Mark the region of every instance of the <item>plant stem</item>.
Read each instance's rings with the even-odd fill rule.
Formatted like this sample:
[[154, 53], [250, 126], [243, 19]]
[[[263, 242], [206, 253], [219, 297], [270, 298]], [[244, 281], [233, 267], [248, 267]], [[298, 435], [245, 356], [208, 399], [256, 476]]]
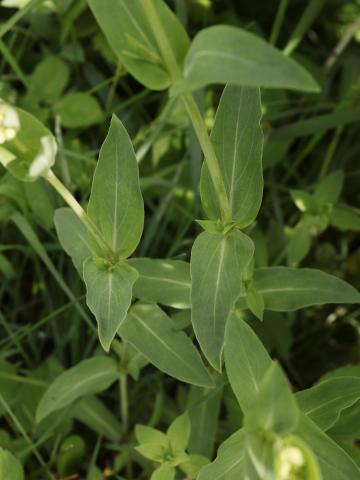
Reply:
[[53, 172], [51, 169], [45, 177], [45, 178], [50, 184], [60, 195], [83, 223], [89, 231], [93, 236], [101, 250], [112, 258], [114, 257], [114, 253], [103, 238], [102, 235], [95, 224], [91, 219], [86, 213], [79, 203]]
[[[188, 114], [192, 122], [207, 163], [210, 175], [217, 193], [221, 214], [221, 219], [225, 224], [232, 221], [231, 209], [227, 195], [224, 181], [221, 172], [220, 166], [214, 149], [208, 134], [205, 123], [196, 103], [194, 97], [190, 94], [186, 94], [182, 98]], [[182, 72], [178, 64], [163, 28], [154, 5], [153, 0], [141, 0], [142, 7], [150, 23], [158, 46], [173, 83], [182, 78]]]
[[124, 435], [127, 432], [129, 424], [129, 414], [128, 416], [129, 411], [128, 406], [128, 387], [127, 374], [126, 372], [122, 372], [120, 376], [119, 384], [120, 398], [120, 404], [121, 416], [123, 427], [123, 431]]
[[227, 223], [232, 221], [231, 209], [227, 195], [225, 186], [219, 163], [212, 143], [207, 131], [205, 123], [193, 96], [192, 94], [187, 94], [182, 97], [183, 101], [194, 128], [205, 157], [211, 178], [215, 187], [217, 194], [223, 222]]
[[269, 41], [270, 44], [275, 45], [278, 39], [279, 34], [282, 26], [285, 14], [288, 4], [288, 0], [280, 0], [280, 3], [278, 7], [275, 19], [273, 25], [270, 38]]
[[24, 17], [31, 8], [37, 4], [38, 4], [43, 1], [41, 0], [31, 0], [27, 5], [20, 9], [13, 15], [4, 23], [1, 25], [0, 30], [0, 38], [2, 38], [8, 31], [12, 29], [15, 24], [23, 17]]

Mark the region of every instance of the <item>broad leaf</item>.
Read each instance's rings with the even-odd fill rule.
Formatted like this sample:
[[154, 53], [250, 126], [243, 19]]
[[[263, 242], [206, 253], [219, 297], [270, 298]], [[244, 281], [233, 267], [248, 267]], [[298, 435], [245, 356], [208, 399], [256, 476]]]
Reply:
[[[167, 88], [172, 83], [153, 33], [151, 24], [144, 11], [140, 0], [112, 0], [111, 7], [103, 0], [87, 0], [111, 47], [120, 61], [133, 76], [141, 83], [151, 89], [160, 90]], [[162, 0], [152, 0], [169, 45], [173, 52], [174, 56], [181, 67], [189, 45], [188, 37], [181, 23]]]
[[271, 359], [261, 342], [248, 324], [233, 312], [228, 321], [226, 328], [225, 346], [224, 350], [225, 356], [225, 365], [230, 384], [237, 398], [241, 408], [245, 414], [252, 408], [253, 404], [257, 397], [261, 388], [261, 382], [271, 365]]
[[83, 264], [86, 259], [91, 256], [95, 256], [100, 252], [96, 252], [94, 248], [94, 243], [89, 242], [89, 233], [86, 227], [71, 208], [60, 208], [55, 211], [54, 220], [56, 231], [61, 245], [65, 251], [71, 258], [80, 275], [83, 276]]
[[[262, 132], [259, 124], [261, 116], [260, 90], [256, 88], [244, 88], [232, 86], [226, 86], [222, 95], [216, 115], [215, 122], [211, 135], [211, 140], [218, 159], [231, 209], [232, 219], [240, 228], [244, 228], [253, 222], [259, 210], [262, 198], [263, 188], [262, 165], [262, 149], [263, 141]], [[203, 207], [209, 218], [216, 220], [221, 218], [216, 192], [205, 161], [202, 168], [201, 183], [201, 196]]]
[[255, 433], [247, 433], [245, 440], [244, 465], [245, 480], [276, 480], [274, 473], [274, 443], [273, 438], [266, 437]]
[[130, 306], [132, 297], [132, 289], [135, 282], [138, 277], [137, 271], [131, 267], [125, 262], [121, 261], [116, 264], [112, 264], [103, 258], [91, 257], [85, 260], [83, 274], [87, 292], [86, 299], [87, 305], [95, 316], [98, 324], [98, 332], [100, 343], [106, 351], [109, 351], [111, 343], [114, 338], [121, 323], [124, 319]]
[[245, 422], [246, 428], [253, 430], [262, 430], [262, 429], [282, 435], [289, 434], [295, 427], [298, 420], [298, 407], [290, 385], [285, 375], [278, 364], [274, 362], [264, 376], [261, 382], [259, 391], [250, 408], [246, 413]]
[[[256, 289], [263, 296], [266, 310], [280, 311], [291, 311], [307, 307], [313, 305], [319, 305], [331, 303], [360, 303], [360, 295], [354, 287], [340, 279], [336, 277], [316, 269], [283, 267], [266, 267], [255, 270], [253, 282]], [[245, 293], [242, 293], [237, 304], [238, 308], [245, 308]]]
[[143, 201], [139, 185], [139, 176], [136, 158], [130, 139], [123, 125], [117, 117], [113, 116], [108, 134], [101, 149], [97, 166], [94, 175], [92, 188], [88, 208], [88, 213], [98, 227], [112, 251], [121, 258], [126, 258], [130, 256], [138, 245], [143, 230], [144, 214]]
[[360, 470], [346, 452], [343, 450], [332, 440], [316, 426], [317, 425], [302, 413], [297, 429], [295, 433], [304, 441], [308, 444], [316, 456], [320, 466], [323, 480], [349, 480], [360, 478]]
[[174, 454], [184, 452], [187, 447], [189, 441], [191, 429], [190, 417], [187, 411], [174, 420], [169, 427], [166, 434], [170, 442], [171, 447]]
[[22, 466], [18, 459], [10, 452], [0, 447], [0, 478], [4, 480], [24, 480], [24, 474]]
[[37, 64], [29, 80], [29, 90], [28, 94], [32, 101], [36, 100], [45, 102], [51, 105], [58, 99], [65, 88], [68, 82], [70, 74], [70, 70], [66, 63], [59, 57], [54, 55], [47, 55], [41, 62]]
[[321, 203], [326, 203], [335, 204], [338, 200], [340, 196], [343, 187], [344, 179], [344, 174], [342, 170], [338, 170], [329, 175], [320, 181], [317, 185], [314, 194], [317, 200]]
[[62, 125], [67, 128], [84, 128], [103, 122], [104, 116], [100, 106], [96, 98], [86, 93], [77, 92], [73, 92], [66, 95], [54, 106], [56, 113], [60, 118]]
[[118, 331], [119, 335], [125, 340], [132, 344], [138, 350], [152, 363], [160, 370], [182, 381], [196, 385], [208, 387], [214, 386], [212, 380], [204, 365], [198, 352], [189, 338], [185, 333], [177, 331], [172, 321], [157, 305], [138, 303], [131, 308], [125, 320], [120, 327]]
[[139, 444], [148, 444], [152, 443], [160, 445], [167, 447], [169, 442], [168, 438], [166, 436], [163, 432], [151, 427], [144, 425], [138, 424], [135, 428], [135, 435], [137, 440]]
[[185, 309], [190, 308], [190, 290], [191, 286], [190, 273], [190, 266], [187, 262], [176, 260], [169, 260], [141, 258], [129, 259], [128, 263], [136, 269], [139, 273], [139, 277], [134, 286], [133, 296], [141, 300], [158, 303], [175, 308]]
[[323, 381], [308, 389], [300, 391], [296, 395], [297, 401], [302, 411], [316, 423], [321, 429], [325, 431], [332, 427], [338, 420], [342, 411], [351, 406], [360, 398], [360, 378], [356, 377], [339, 377]]
[[226, 322], [234, 303], [238, 296], [241, 283], [242, 272], [249, 263], [254, 253], [254, 247], [251, 239], [239, 231], [235, 230], [228, 234], [202, 232], [196, 239], [192, 248], [191, 263], [192, 291], [191, 295], [192, 307], [192, 323], [196, 336], [205, 355], [209, 361], [217, 370], [221, 370], [221, 360]]
[[188, 90], [195, 90], [210, 84], [216, 83], [273, 88], [285, 88], [303, 91], [318, 91], [318, 86], [309, 73], [294, 61], [257, 36], [245, 30], [230, 26], [218, 25], [202, 29], [194, 39], [185, 60], [184, 74], [185, 80], [174, 86], [174, 94]]
[[175, 477], [175, 468], [170, 465], [165, 463], [156, 469], [153, 473], [150, 479], [151, 480], [173, 480]]
[[39, 422], [53, 412], [61, 409], [69, 405], [78, 399], [85, 396], [94, 394], [102, 391], [109, 387], [119, 376], [116, 362], [109, 357], [101, 356], [96, 356], [92, 358], [85, 360], [61, 374], [50, 386], [46, 391], [39, 403], [36, 414], [36, 420]]
[[245, 437], [245, 433], [243, 429], [241, 429], [228, 438], [220, 447], [215, 461], [203, 468], [200, 472], [198, 480], [238, 480], [244, 478], [244, 457]]
[[42, 175], [47, 173], [54, 164], [57, 148], [55, 140], [50, 131], [36, 118], [23, 110], [5, 105], [0, 102], [0, 107], [11, 109], [12, 115], [15, 116], [17, 127], [14, 127], [14, 133], [15, 137], [7, 141], [0, 146], [0, 161], [8, 171], [22, 181], [33, 181]]
[[333, 208], [330, 214], [330, 224], [342, 230], [347, 230], [360, 231], [360, 211], [347, 206], [339, 206]]

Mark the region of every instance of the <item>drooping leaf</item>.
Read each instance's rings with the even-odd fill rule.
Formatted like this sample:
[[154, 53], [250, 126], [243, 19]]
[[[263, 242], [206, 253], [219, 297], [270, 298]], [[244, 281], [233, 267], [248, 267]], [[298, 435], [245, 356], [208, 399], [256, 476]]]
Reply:
[[230, 316], [226, 327], [225, 346], [224, 350], [225, 358], [225, 365], [230, 384], [237, 398], [241, 408], [245, 414], [252, 406], [258, 395], [261, 388], [261, 382], [271, 365], [271, 359], [261, 342], [248, 324], [233, 312]]
[[226, 441], [221, 444], [215, 461], [203, 468], [200, 472], [198, 480], [238, 480], [244, 478], [244, 459], [245, 437], [245, 433], [243, 429], [241, 429], [228, 438]]
[[[283, 267], [266, 267], [264, 268], [256, 269], [254, 275], [254, 286], [264, 298], [265, 306], [265, 310], [282, 311], [291, 311], [307, 307], [313, 305], [320, 305], [330, 303], [360, 303], [360, 293], [351, 285], [336, 277], [316, 269]], [[237, 304], [241, 308], [245, 308], [244, 296], [243, 292]]]
[[[211, 138], [220, 165], [232, 214], [232, 219], [240, 228], [244, 228], [253, 222], [257, 214], [261, 204], [263, 188], [262, 165], [262, 150], [263, 140], [260, 126], [261, 110], [260, 93], [259, 89], [233, 86], [226, 86], [222, 95], [217, 112]], [[203, 207], [209, 218], [216, 220], [222, 218], [215, 189], [206, 162], [202, 166], [201, 183], [201, 196]]]
[[174, 86], [174, 93], [198, 89], [207, 85], [215, 83], [273, 88], [285, 88], [303, 91], [318, 91], [318, 86], [309, 73], [295, 62], [257, 36], [245, 30], [230, 26], [218, 25], [206, 28], [200, 31], [194, 39], [185, 60], [184, 74], [185, 80]]
[[299, 423], [295, 433], [304, 441], [307, 443], [316, 456], [320, 466], [323, 480], [343, 480], [356, 479], [360, 478], [360, 470], [346, 452], [316, 426], [314, 422], [304, 414], [301, 414]]
[[33, 181], [46, 172], [55, 164], [56, 148], [57, 150], [55, 139], [51, 133], [37, 118], [21, 109], [6, 106], [11, 109], [16, 117], [18, 126], [14, 129], [15, 137], [7, 141], [0, 146], [0, 162], [9, 172], [22, 181]]
[[64, 408], [80, 398], [85, 396], [94, 394], [102, 391], [109, 387], [119, 376], [116, 362], [109, 357], [101, 356], [97, 356], [83, 361], [58, 376], [46, 391], [39, 403], [36, 413], [36, 420], [39, 422], [53, 412]]
[[356, 403], [360, 396], [360, 377], [339, 377], [330, 379], [323, 381], [308, 389], [300, 391], [296, 395], [297, 401], [302, 411], [318, 425], [321, 429], [325, 431], [332, 427], [338, 420], [342, 411]]
[[300, 221], [292, 230], [290, 239], [287, 248], [287, 260], [288, 265], [292, 266], [296, 266], [305, 258], [309, 251], [311, 247], [311, 236], [308, 225], [305, 221]]
[[92, 188], [88, 208], [88, 213], [103, 235], [107, 243], [120, 258], [128, 258], [138, 245], [143, 230], [144, 214], [143, 201], [139, 185], [139, 176], [136, 158], [130, 139], [124, 127], [118, 118], [113, 116], [108, 134], [101, 149], [97, 166], [94, 175]]
[[291, 433], [295, 427], [298, 420], [299, 410], [294, 396], [291, 390], [291, 387], [285, 375], [278, 364], [273, 362], [261, 381], [260, 387], [256, 397], [247, 412], [245, 418], [245, 422], [246, 428], [253, 430], [266, 430], [270, 432], [274, 432], [281, 436]]
[[191, 286], [190, 271], [190, 266], [187, 262], [176, 260], [141, 258], [129, 259], [128, 263], [136, 269], [139, 273], [139, 277], [135, 284], [133, 293], [134, 297], [144, 301], [158, 303], [175, 308], [185, 309], [190, 308], [190, 290]]
[[252, 286], [246, 291], [246, 302], [247, 306], [252, 313], [261, 321], [263, 320], [264, 308], [264, 300], [261, 293]]
[[65, 251], [71, 258], [81, 277], [83, 276], [83, 263], [88, 257], [97, 255], [99, 252], [95, 252], [94, 245], [89, 240], [89, 234], [86, 227], [83, 223], [73, 211], [72, 209], [66, 207], [55, 210], [54, 220], [56, 231], [61, 245]]
[[76, 128], [87, 127], [102, 122], [104, 116], [100, 106], [96, 98], [86, 93], [77, 92], [73, 92], [67, 94], [56, 103], [54, 108], [61, 121], [62, 125], [67, 128]]
[[89, 257], [84, 264], [83, 276], [86, 286], [87, 293], [86, 297], [87, 305], [95, 316], [98, 324], [98, 332], [100, 343], [106, 351], [109, 351], [111, 343], [114, 338], [121, 323], [124, 319], [130, 306], [132, 297], [132, 289], [135, 282], [138, 277], [138, 272], [124, 261], [113, 264], [102, 258], [94, 257]]
[[178, 332], [175, 327], [172, 321], [159, 307], [153, 304], [138, 303], [131, 308], [126, 318], [119, 328], [118, 332], [121, 337], [133, 345], [152, 363], [160, 370], [182, 381], [196, 385], [208, 387], [214, 386], [212, 380], [204, 365], [198, 352], [191, 341], [184, 332]]
[[[151, 24], [144, 11], [140, 0], [134, 0], [130, 2], [126, 0], [113, 0], [111, 7], [102, 0], [89, 0], [89, 4], [110, 45], [118, 58], [130, 73], [141, 83], [151, 89], [161, 90], [166, 88], [172, 83], [153, 33]], [[169, 45], [173, 52], [174, 56], [181, 67], [189, 45], [188, 37], [181, 23], [162, 0], [152, 0]]]
[[0, 478], [6, 480], [24, 480], [24, 474], [22, 466], [18, 459], [10, 452], [0, 447]]
[[333, 208], [330, 214], [330, 224], [342, 230], [347, 230], [360, 231], [360, 213], [359, 211], [347, 206], [338, 206]]

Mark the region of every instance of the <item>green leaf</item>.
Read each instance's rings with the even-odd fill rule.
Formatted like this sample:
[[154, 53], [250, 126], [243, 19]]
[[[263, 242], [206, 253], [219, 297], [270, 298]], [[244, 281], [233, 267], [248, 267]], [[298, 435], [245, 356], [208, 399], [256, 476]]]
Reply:
[[302, 212], [319, 213], [319, 205], [315, 196], [305, 191], [292, 189], [290, 192], [293, 201], [299, 210]]
[[125, 262], [121, 261], [116, 264], [112, 264], [103, 258], [91, 257], [85, 260], [83, 274], [87, 292], [86, 299], [87, 305], [95, 316], [98, 324], [98, 333], [100, 342], [105, 351], [109, 351], [111, 343], [114, 338], [119, 327], [126, 315], [131, 303], [133, 286], [138, 277], [137, 271], [131, 267]]
[[[89, 4], [97, 21], [104, 32], [110, 45], [120, 61], [136, 79], [150, 89], [159, 90], [165, 89], [170, 86], [171, 80], [153, 33], [151, 24], [145, 13], [139, 0], [134, 0], [130, 2], [126, 0], [113, 0], [110, 10], [104, 0], [89, 0]], [[169, 45], [180, 67], [181, 67], [189, 46], [189, 41], [186, 33], [181, 23], [162, 0], [152, 0]]]
[[204, 466], [209, 464], [210, 462], [208, 458], [201, 455], [194, 454], [188, 456], [188, 461], [181, 463], [180, 468], [187, 476], [188, 479], [197, 479], [199, 474], [201, 470]]
[[247, 412], [245, 418], [245, 424], [247, 429], [258, 430], [266, 430], [270, 432], [274, 432], [280, 435], [285, 435], [290, 433], [295, 427], [298, 420], [298, 414], [299, 412], [295, 398], [291, 390], [291, 387], [285, 375], [278, 364], [273, 362], [261, 381], [260, 388], [256, 397], [251, 407]]
[[167, 448], [163, 444], [147, 443], [148, 444], [143, 444], [134, 448], [144, 457], [157, 462], [161, 462], [164, 461], [166, 453], [167, 453]]
[[144, 425], [136, 425], [135, 430], [135, 435], [137, 440], [139, 444], [148, 444], [153, 443], [158, 445], [162, 445], [167, 448], [169, 443], [167, 436], [162, 432], [154, 428]]
[[175, 468], [168, 464], [163, 464], [154, 471], [152, 475], [150, 480], [173, 480], [175, 477]]
[[219, 25], [206, 28], [200, 31], [193, 40], [185, 61], [184, 74], [185, 80], [175, 85], [174, 94], [189, 90], [195, 90], [210, 84], [216, 83], [273, 88], [285, 88], [303, 91], [315, 92], [320, 89], [310, 74], [294, 61], [257, 36], [245, 30], [230, 26]]
[[227, 235], [204, 232], [197, 237], [192, 248], [191, 263], [192, 291], [191, 295], [192, 305], [192, 323], [196, 336], [205, 355], [214, 368], [221, 370], [221, 357], [223, 348], [225, 327], [228, 316], [240, 292], [242, 272], [251, 260], [254, 252], [254, 247], [251, 239], [239, 231], [235, 230]]
[[33, 100], [43, 101], [51, 105], [58, 99], [68, 83], [70, 72], [69, 68], [62, 59], [54, 55], [48, 55], [39, 63], [38, 63], [29, 80], [29, 90], [28, 95]]
[[194, 386], [191, 387], [188, 400], [188, 409], [191, 421], [191, 432], [188, 450], [190, 453], [203, 455], [208, 458], [212, 458], [218, 426], [221, 403], [223, 391], [223, 385], [220, 380], [214, 389], [205, 389]]
[[190, 308], [190, 292], [191, 284], [189, 263], [183, 261], [175, 260], [140, 258], [128, 259], [128, 263], [139, 272], [139, 277], [134, 286], [133, 295], [140, 300], [157, 303], [175, 308], [186, 309]]
[[0, 162], [9, 172], [22, 181], [33, 181], [42, 175], [48, 173], [49, 169], [54, 165], [57, 148], [55, 140], [50, 131], [38, 120], [33, 116], [23, 110], [9, 106], [0, 102], [0, 109], [4, 104], [4, 108], [9, 109], [15, 117], [18, 127], [14, 128], [15, 137], [7, 141], [0, 146]]
[[261, 382], [271, 365], [271, 359], [261, 342], [251, 328], [237, 314], [233, 312], [228, 321], [226, 328], [225, 346], [224, 350], [225, 356], [225, 365], [230, 384], [237, 398], [241, 408], [245, 414], [252, 406], [258, 395], [261, 388]]
[[262, 294], [252, 286], [246, 292], [246, 303], [250, 311], [261, 321], [263, 320], [264, 308], [264, 300]]
[[24, 475], [22, 466], [14, 455], [8, 451], [0, 447], [0, 478], [6, 480], [24, 480]]
[[121, 425], [114, 414], [108, 409], [102, 401], [95, 397], [90, 396], [82, 398], [79, 402], [77, 402], [71, 412], [75, 419], [79, 421], [100, 435], [115, 442], [120, 440], [122, 429]]
[[255, 433], [247, 433], [245, 440], [244, 465], [244, 471], [246, 480], [276, 480], [274, 473], [274, 442], [273, 438], [267, 438]]
[[360, 478], [360, 470], [345, 451], [343, 450], [332, 440], [316, 426], [317, 425], [302, 413], [297, 429], [295, 433], [304, 441], [307, 443], [316, 456], [320, 466], [323, 480], [349, 480]]
[[243, 429], [241, 429], [228, 438], [226, 441], [221, 444], [215, 461], [203, 468], [200, 472], [198, 480], [238, 480], [244, 478], [244, 457], [245, 437], [245, 433]]
[[318, 201], [322, 204], [326, 203], [335, 204], [338, 200], [340, 196], [341, 192], [343, 188], [344, 178], [344, 174], [342, 170], [338, 170], [329, 175], [323, 179], [317, 184], [314, 195]]
[[90, 95], [86, 93], [77, 92], [73, 92], [67, 94], [58, 102], [54, 106], [56, 114], [59, 115], [62, 125], [67, 128], [73, 128], [88, 127], [95, 124], [102, 123], [104, 116], [98, 101]]
[[86, 449], [85, 442], [80, 436], [76, 435], [71, 435], [63, 441], [57, 454], [56, 463], [59, 474], [62, 478], [69, 476], [71, 474], [76, 472], [80, 467], [81, 462], [83, 461]]
[[311, 235], [309, 229], [309, 227], [306, 222], [302, 221], [293, 229], [287, 248], [287, 256], [288, 264], [292, 266], [296, 266], [305, 258], [309, 251], [311, 247]]
[[308, 389], [300, 391], [296, 395], [297, 402], [302, 411], [316, 423], [321, 429], [325, 431], [332, 427], [338, 420], [342, 411], [351, 406], [360, 398], [360, 378], [356, 377], [339, 377], [323, 381]]
[[347, 206], [339, 206], [333, 208], [330, 214], [330, 224], [342, 230], [347, 230], [360, 231], [360, 211]]
[[138, 303], [131, 308], [125, 320], [121, 325], [118, 332], [120, 336], [133, 345], [138, 350], [152, 363], [160, 370], [180, 380], [191, 384], [208, 387], [214, 386], [212, 380], [201, 359], [200, 355], [191, 341], [185, 333], [177, 331], [172, 321], [158, 306], [150, 304]]
[[174, 420], [169, 427], [166, 434], [168, 439], [169, 439], [172, 450], [176, 456], [177, 452], [181, 453], [181, 452], [185, 451], [188, 445], [191, 431], [191, 427], [190, 418], [188, 412], [186, 412]]
[[96, 356], [92, 358], [82, 361], [59, 376], [55, 380], [46, 391], [39, 403], [36, 413], [36, 421], [39, 422], [53, 412], [66, 407], [78, 399], [82, 397], [100, 392], [107, 388], [119, 377], [116, 362], [109, 357], [101, 356]]
[[[211, 135], [211, 140], [217, 155], [232, 213], [232, 219], [241, 229], [252, 223], [256, 217], [261, 204], [263, 189], [262, 162], [262, 152], [263, 138], [260, 126], [261, 111], [260, 92], [257, 88], [244, 88], [233, 86], [226, 86], [223, 92], [216, 115], [215, 122]], [[204, 162], [201, 175], [201, 196], [203, 207], [209, 218], [216, 220], [221, 218], [221, 214], [216, 193], [206, 162]]]
[[139, 176], [136, 158], [130, 139], [123, 125], [117, 117], [113, 116], [108, 134], [100, 151], [99, 160], [94, 175], [92, 188], [88, 208], [88, 213], [100, 230], [111, 249], [121, 258], [126, 258], [130, 256], [138, 245], [143, 230], [144, 214], [144, 206], [139, 184]]
[[94, 246], [89, 240], [89, 234], [86, 227], [72, 209], [66, 207], [55, 210], [54, 220], [56, 231], [61, 245], [65, 251], [71, 258], [81, 277], [83, 276], [83, 263], [88, 257], [95, 256], [99, 253], [95, 251]]
[[[256, 289], [264, 298], [265, 306], [265, 310], [280, 311], [293, 311], [313, 305], [319, 305], [331, 303], [339, 304], [344, 303], [360, 303], [360, 293], [351, 285], [336, 277], [316, 269], [283, 267], [278, 267], [268, 267], [260, 268], [255, 270], [253, 282]], [[245, 307], [245, 294], [243, 291], [237, 305], [240, 309]]]

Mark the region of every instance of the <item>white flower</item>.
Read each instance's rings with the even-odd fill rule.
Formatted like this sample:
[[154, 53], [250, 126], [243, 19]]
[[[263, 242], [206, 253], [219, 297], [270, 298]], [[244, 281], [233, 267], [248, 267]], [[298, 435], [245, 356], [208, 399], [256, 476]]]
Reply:
[[303, 453], [300, 448], [293, 446], [287, 446], [281, 450], [278, 459], [278, 463], [279, 467], [278, 472], [278, 480], [287, 480], [291, 478], [293, 474], [301, 468], [305, 463], [305, 459]]
[[19, 117], [15, 109], [1, 100], [0, 101], [0, 144], [4, 143], [15, 138], [20, 127], [20, 122]]
[[55, 158], [57, 151], [57, 145], [55, 139], [51, 135], [47, 135], [40, 138], [41, 148], [38, 154], [33, 161], [30, 166], [28, 174], [30, 178], [37, 178], [42, 175], [47, 174], [51, 167], [55, 162]]

